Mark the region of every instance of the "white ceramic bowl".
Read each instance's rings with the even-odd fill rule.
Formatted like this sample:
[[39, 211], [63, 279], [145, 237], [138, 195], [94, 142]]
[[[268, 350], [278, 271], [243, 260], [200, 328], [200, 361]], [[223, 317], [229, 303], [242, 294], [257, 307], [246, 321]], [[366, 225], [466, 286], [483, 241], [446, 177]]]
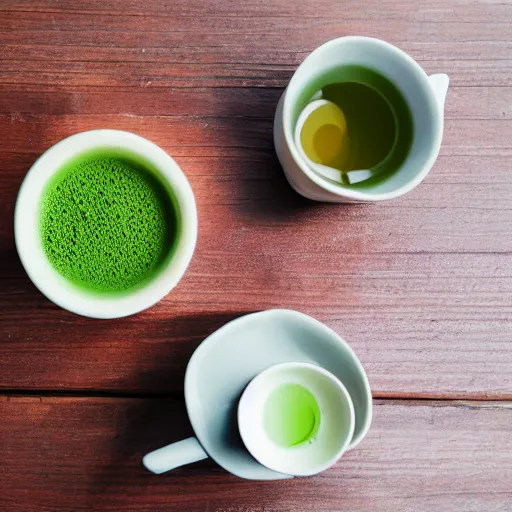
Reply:
[[[15, 209], [14, 226], [16, 246], [22, 263], [28, 275], [37, 288], [52, 301], [63, 308], [78, 314], [95, 318], [116, 318], [130, 315], [150, 307], [163, 298], [179, 281], [190, 263], [195, 247], [197, 236], [197, 212], [193, 192], [184, 174], [174, 160], [161, 148], [144, 138], [129, 132], [113, 130], [92, 130], [71, 136], [59, 142], [44, 153], [33, 165], [27, 174], [19, 191]], [[81, 290], [61, 276], [48, 262], [42, 247], [39, 225], [41, 198], [49, 179], [71, 158], [96, 148], [126, 150], [146, 161], [172, 190], [177, 204], [180, 232], [177, 245], [172, 256], [157, 275], [142, 288], [117, 296], [102, 294], [95, 294]]]
[[[267, 369], [254, 378], [242, 394], [238, 409], [238, 426], [243, 442], [253, 457], [263, 465], [275, 471], [296, 476], [308, 476], [320, 473], [335, 464], [348, 448], [353, 436], [355, 424], [355, 415], [352, 400], [345, 386], [331, 373], [317, 365], [303, 362], [289, 362], [275, 365]], [[280, 385], [295, 384], [308, 390], [317, 402], [320, 412], [319, 426], [312, 440], [303, 442], [291, 447], [284, 447], [277, 444], [269, 437], [264, 427], [265, 407], [269, 397]]]

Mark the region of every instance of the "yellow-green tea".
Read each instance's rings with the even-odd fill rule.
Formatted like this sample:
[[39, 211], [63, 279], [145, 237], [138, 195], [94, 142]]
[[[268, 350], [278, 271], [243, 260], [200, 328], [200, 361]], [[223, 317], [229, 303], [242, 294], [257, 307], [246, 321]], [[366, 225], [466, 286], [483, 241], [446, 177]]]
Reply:
[[[317, 124], [315, 133], [303, 133], [302, 140], [308, 139], [312, 145], [309, 157], [315, 162], [344, 171], [361, 170], [371, 170], [373, 175], [371, 179], [350, 186], [355, 188], [364, 187], [385, 178], [396, 171], [406, 159], [413, 141], [413, 124], [411, 112], [405, 99], [399, 90], [390, 80], [374, 70], [361, 66], [349, 65], [332, 69], [327, 73], [315, 79], [302, 93], [295, 112], [296, 117], [315, 93], [321, 90], [323, 99], [329, 100], [340, 108], [344, 116], [343, 130], [332, 124], [327, 124], [319, 129]], [[308, 128], [306, 123], [303, 130]]]
[[274, 390], [269, 396], [265, 405], [263, 418], [265, 431], [271, 440], [279, 446], [284, 447], [292, 447], [308, 441], [314, 438], [320, 425], [321, 415], [320, 409], [312, 393], [303, 386], [296, 384], [283, 384]]

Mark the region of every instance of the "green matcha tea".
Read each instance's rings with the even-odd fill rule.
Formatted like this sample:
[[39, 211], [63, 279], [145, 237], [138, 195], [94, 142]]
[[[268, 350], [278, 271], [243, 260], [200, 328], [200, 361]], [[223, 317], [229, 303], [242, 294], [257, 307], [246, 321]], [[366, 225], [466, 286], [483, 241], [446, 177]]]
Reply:
[[42, 198], [40, 224], [43, 250], [52, 266], [64, 277], [78, 287], [95, 293], [123, 293], [147, 283], [157, 274], [171, 255], [178, 236], [178, 218], [172, 194], [149, 167], [128, 153], [117, 154], [107, 150], [95, 150], [71, 160], [60, 169], [48, 185]]
[[282, 447], [292, 447], [312, 440], [315, 436], [320, 425], [321, 414], [320, 409], [312, 393], [303, 386], [296, 384], [283, 384], [274, 390], [268, 398], [264, 408], [263, 422], [266, 433], [275, 444]]
[[[412, 145], [414, 131], [412, 116], [406, 100], [392, 81], [372, 69], [355, 65], [348, 65], [331, 69], [326, 73], [317, 77], [301, 92], [293, 113], [296, 121], [301, 111], [314, 95], [321, 91], [323, 98], [336, 104], [343, 113], [346, 121], [346, 140], [341, 141], [341, 135], [335, 125], [327, 125], [314, 134], [310, 134], [315, 154], [321, 157], [317, 162], [346, 172], [359, 169], [371, 170], [373, 175], [370, 179], [350, 185], [342, 185], [354, 188], [362, 188], [374, 185], [397, 171], [406, 159]], [[342, 159], [337, 155], [340, 165], [335, 165], [335, 161], [329, 161], [333, 149], [338, 144], [345, 152]]]

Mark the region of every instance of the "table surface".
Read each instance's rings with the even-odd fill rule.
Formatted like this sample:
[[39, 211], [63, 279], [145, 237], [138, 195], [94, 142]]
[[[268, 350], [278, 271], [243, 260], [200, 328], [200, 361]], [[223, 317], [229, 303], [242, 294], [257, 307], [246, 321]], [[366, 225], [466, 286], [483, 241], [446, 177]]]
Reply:
[[[0, 4], [0, 422], [0, 510], [9, 512], [101, 510], [144, 511], [194, 510], [259, 512], [296, 511], [512, 511], [512, 2], [488, 0], [301, 0], [291, 1], [163, 0], [3, 0]], [[56, 307], [36, 290], [21, 267], [13, 240], [13, 212], [17, 189], [34, 160], [51, 145], [74, 132], [106, 127], [136, 132], [156, 142], [175, 158], [191, 182], [198, 204], [200, 233], [193, 264], [175, 290], [154, 307], [131, 318], [101, 321], [79, 317]], [[205, 337], [226, 322], [246, 313], [276, 307], [297, 309], [320, 319], [349, 341], [366, 368], [375, 398], [373, 427], [363, 443], [320, 476], [281, 482], [250, 482], [237, 479], [208, 461], [156, 477], [140, 467], [141, 456], [147, 451], [191, 434], [182, 399], [184, 369], [192, 352]], [[450, 74], [443, 145], [435, 167], [423, 183], [405, 197], [382, 205], [325, 205], [304, 200], [288, 186], [272, 148], [272, 118], [276, 103], [294, 70], [309, 52], [327, 40], [352, 33], [387, 39], [413, 56], [428, 72]]]

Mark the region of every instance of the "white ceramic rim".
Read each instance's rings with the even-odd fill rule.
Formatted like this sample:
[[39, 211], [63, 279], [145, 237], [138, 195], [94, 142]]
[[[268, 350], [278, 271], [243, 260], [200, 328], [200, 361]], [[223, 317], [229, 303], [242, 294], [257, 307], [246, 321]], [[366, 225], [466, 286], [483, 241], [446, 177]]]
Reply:
[[[193, 193], [188, 181], [178, 165], [163, 149], [141, 136], [125, 131], [102, 129], [79, 133], [62, 140], [49, 149], [32, 165], [21, 186], [17, 198], [14, 217], [14, 230], [16, 247], [21, 261], [29, 277], [37, 288], [50, 300], [61, 307], [76, 314], [94, 318], [117, 318], [131, 315], [150, 307], [162, 299], [179, 282], [190, 262], [195, 248], [197, 236], [197, 211]], [[157, 170], [161, 179], [167, 183], [173, 192], [179, 211], [180, 236], [173, 254], [157, 276], [141, 288], [120, 296], [101, 295], [81, 291], [58, 274], [47, 260], [42, 249], [38, 225], [41, 196], [48, 181], [70, 158], [95, 148], [124, 149], [141, 157]]]
[[[253, 457], [261, 464], [275, 471], [296, 476], [310, 476], [324, 471], [334, 465], [347, 450], [352, 440], [355, 426], [355, 413], [353, 403], [350, 395], [341, 381], [334, 375], [320, 366], [315, 364], [303, 362], [286, 362], [273, 365], [263, 371], [253, 378], [244, 391], [240, 399], [237, 414], [238, 426], [240, 434], [244, 444]], [[346, 437], [341, 445], [336, 452], [332, 454], [326, 462], [300, 471], [289, 472], [274, 462], [271, 458], [267, 457], [247, 432], [247, 421], [250, 421], [245, 410], [250, 407], [244, 399], [250, 394], [252, 388], [256, 387], [273, 373], [288, 369], [298, 369], [300, 368], [306, 368], [322, 375], [326, 377], [332, 387], [336, 389], [339, 397], [347, 403], [350, 413], [348, 431]]]
[[283, 107], [283, 130], [286, 143], [295, 163], [310, 180], [323, 189], [338, 196], [353, 199], [359, 201], [382, 201], [392, 199], [405, 194], [417, 186], [426, 176], [434, 164], [441, 146], [443, 131], [443, 117], [426, 74], [419, 64], [405, 52], [391, 44], [379, 39], [360, 36], [345, 36], [327, 42], [316, 49], [300, 64], [299, 68], [309, 61], [317, 58], [317, 54], [329, 47], [342, 43], [351, 43], [356, 44], [362, 42], [371, 43], [384, 48], [407, 62], [411, 70], [423, 84], [424, 88], [430, 91], [428, 96], [432, 111], [436, 117], [434, 121], [436, 134], [428, 159], [425, 163], [421, 172], [417, 174], [407, 183], [390, 192], [379, 194], [374, 194], [348, 188], [341, 188], [320, 177], [304, 162], [295, 146], [294, 135], [291, 131], [291, 114], [292, 106], [287, 92], [290, 88], [295, 87], [296, 71], [293, 75], [285, 92]]
[[364, 424], [357, 436], [352, 438], [347, 450], [352, 450], [362, 441], [370, 429], [373, 413], [372, 393], [366, 373], [359, 359], [347, 342], [333, 330], [314, 318], [298, 311], [287, 309], [271, 309], [244, 315], [228, 322], [208, 336], [196, 349], [190, 359], [185, 372], [184, 389], [185, 400], [188, 417], [197, 438], [207, 453], [222, 467], [231, 473], [236, 474], [217, 460], [215, 456], [211, 454], [203, 437], [199, 424], [202, 420], [196, 412], [198, 405], [193, 399], [194, 393], [192, 381], [195, 373], [196, 360], [200, 360], [207, 352], [213, 349], [219, 336], [223, 331], [233, 327], [233, 325], [244, 322], [250, 317], [284, 314], [305, 320], [337, 341], [351, 354], [353, 362], [361, 376], [367, 398], [367, 413]]

